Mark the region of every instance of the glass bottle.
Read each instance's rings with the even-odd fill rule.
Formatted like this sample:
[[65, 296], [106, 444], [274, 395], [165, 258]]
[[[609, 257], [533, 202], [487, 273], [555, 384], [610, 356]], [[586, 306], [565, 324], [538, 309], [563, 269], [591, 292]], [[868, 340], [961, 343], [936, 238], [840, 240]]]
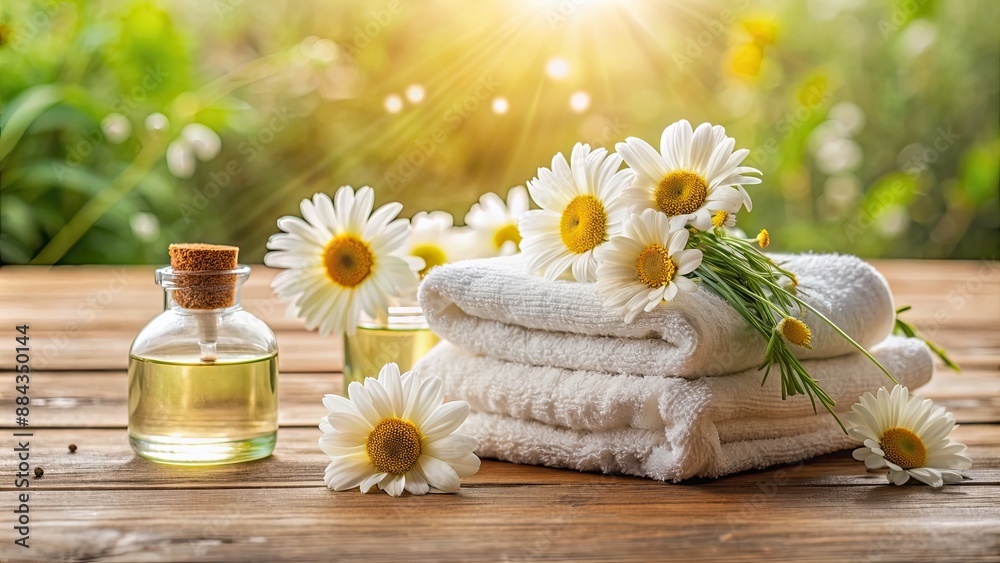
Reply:
[[430, 329], [419, 306], [389, 306], [387, 319], [381, 322], [367, 318], [361, 318], [355, 335], [344, 335], [344, 395], [347, 396], [347, 389], [352, 381], [363, 382], [365, 377], [376, 377], [384, 364], [395, 361], [402, 373], [409, 370], [441, 340]]
[[[240, 288], [249, 276], [250, 267], [241, 265], [230, 271], [178, 272], [167, 266], [156, 271], [156, 283], [164, 289], [165, 310], [143, 328], [132, 344], [128, 368], [129, 436], [131, 446], [139, 455], [157, 462], [188, 465], [207, 465], [242, 462], [269, 456], [275, 446], [277, 431], [277, 344], [273, 331], [263, 322], [240, 306]], [[187, 308], [178, 303], [178, 298], [190, 307], [198, 307], [191, 300], [230, 304], [220, 308]], [[223, 299], [214, 301], [213, 292]]]

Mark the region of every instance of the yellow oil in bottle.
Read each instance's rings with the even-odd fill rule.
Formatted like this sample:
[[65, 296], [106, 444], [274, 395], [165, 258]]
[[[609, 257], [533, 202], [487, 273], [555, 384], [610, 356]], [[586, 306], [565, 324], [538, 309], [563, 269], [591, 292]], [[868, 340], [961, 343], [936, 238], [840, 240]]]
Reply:
[[376, 377], [385, 363], [395, 362], [402, 373], [408, 371], [436, 345], [441, 339], [427, 328], [378, 328], [359, 326], [355, 335], [347, 336], [345, 340], [345, 360], [344, 364], [345, 390], [351, 381], [363, 382], [365, 377]]
[[132, 446], [142, 456], [159, 462], [187, 465], [209, 465], [240, 462], [269, 456], [275, 446], [277, 430], [277, 355], [273, 354], [265, 357], [235, 357], [222, 362], [203, 362], [195, 357], [188, 358], [171, 356], [153, 359], [129, 355], [129, 435]]

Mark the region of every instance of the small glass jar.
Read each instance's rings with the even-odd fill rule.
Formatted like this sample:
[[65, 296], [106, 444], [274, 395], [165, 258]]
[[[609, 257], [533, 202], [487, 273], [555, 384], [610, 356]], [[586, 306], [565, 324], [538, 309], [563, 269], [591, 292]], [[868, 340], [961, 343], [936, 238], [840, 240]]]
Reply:
[[[157, 462], [188, 465], [208, 465], [240, 462], [265, 457], [272, 453], [277, 435], [277, 344], [274, 333], [264, 322], [243, 309], [240, 303], [240, 288], [249, 276], [250, 267], [242, 265], [231, 271], [177, 272], [168, 267], [156, 270], [156, 281], [165, 291], [165, 310], [143, 328], [132, 344], [128, 368], [129, 436], [131, 446], [139, 455]], [[218, 308], [196, 308], [207, 304], [228, 304]]]
[[409, 370], [441, 340], [430, 329], [419, 306], [398, 306], [389, 307], [387, 321], [381, 322], [364, 317], [360, 320], [356, 333], [344, 336], [344, 395], [347, 396], [347, 389], [352, 381], [363, 382], [365, 377], [376, 377], [384, 364], [391, 362], [396, 363], [403, 374]]

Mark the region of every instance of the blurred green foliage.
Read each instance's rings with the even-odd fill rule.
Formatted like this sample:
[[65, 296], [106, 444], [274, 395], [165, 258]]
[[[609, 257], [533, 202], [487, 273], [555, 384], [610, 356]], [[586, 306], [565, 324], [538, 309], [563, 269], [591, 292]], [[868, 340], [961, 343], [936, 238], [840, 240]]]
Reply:
[[[657, 144], [662, 127], [680, 118], [724, 124], [764, 174], [764, 185], [751, 187], [755, 210], [739, 218], [748, 233], [766, 225], [778, 250], [834, 250], [870, 256], [929, 258], [995, 256], [1000, 236], [998, 198], [1000, 55], [996, 33], [1000, 3], [989, 0], [764, 1], [718, 0], [699, 3], [645, 0], [342, 1], [40, 0], [4, 3], [0, 9], [0, 247], [3, 263], [164, 263], [169, 242], [198, 241], [238, 244], [246, 261], [259, 261], [279, 215], [296, 213], [299, 199], [346, 184], [374, 186], [380, 202], [403, 201], [405, 215], [428, 209], [450, 210], [459, 222], [479, 194], [522, 184], [557, 153], [579, 140], [610, 147], [627, 136], [639, 136]], [[221, 153], [195, 161], [191, 140], [169, 160], [166, 152], [190, 131], [188, 124], [202, 123], [222, 137]], [[146, 126], [154, 113], [162, 113], [168, 125], [160, 131]]]

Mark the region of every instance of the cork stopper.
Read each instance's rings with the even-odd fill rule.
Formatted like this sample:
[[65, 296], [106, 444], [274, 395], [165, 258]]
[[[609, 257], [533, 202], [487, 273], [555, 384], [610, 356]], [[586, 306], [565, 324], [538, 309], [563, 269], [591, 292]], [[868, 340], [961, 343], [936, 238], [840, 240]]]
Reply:
[[182, 275], [186, 273], [224, 271], [231, 271], [238, 268], [238, 247], [197, 243], [184, 244], [171, 244], [168, 249], [171, 261], [171, 266], [176, 276], [173, 297], [177, 304], [186, 309], [217, 309], [233, 306], [235, 295], [236, 274], [206, 275]]

